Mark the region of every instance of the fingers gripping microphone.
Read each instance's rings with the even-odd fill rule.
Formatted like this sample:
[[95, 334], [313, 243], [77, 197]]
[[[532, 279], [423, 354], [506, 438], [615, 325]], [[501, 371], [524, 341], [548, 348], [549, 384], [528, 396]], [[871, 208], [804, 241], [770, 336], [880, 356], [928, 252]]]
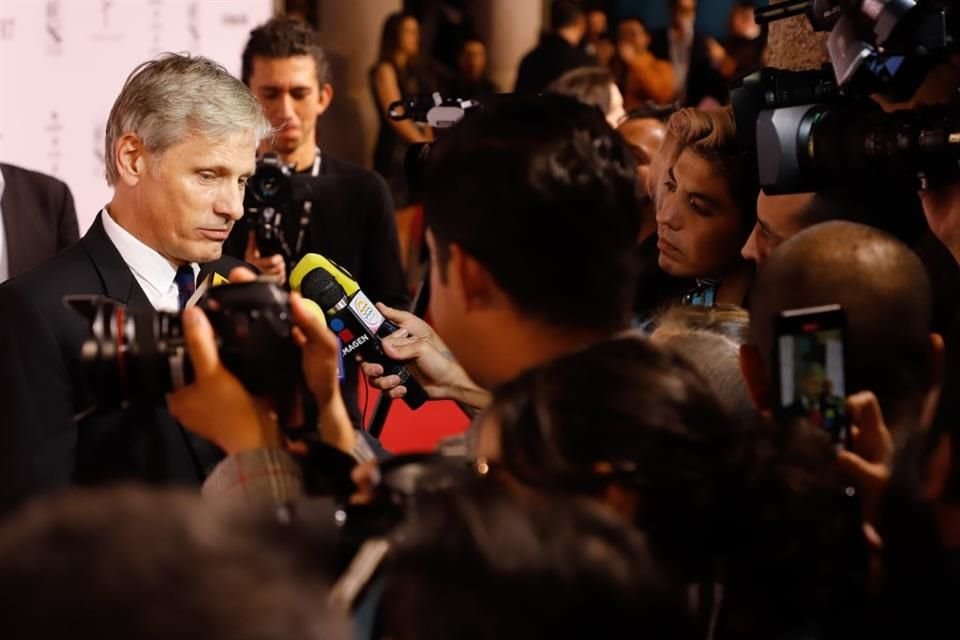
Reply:
[[299, 286], [300, 292], [304, 297], [317, 303], [327, 316], [327, 324], [340, 338], [342, 344], [341, 353], [344, 358], [359, 353], [365, 361], [380, 364], [384, 369], [384, 375], [398, 375], [407, 392], [402, 399], [412, 409], [418, 409], [429, 397], [403, 364], [387, 356], [382, 349], [381, 339], [400, 329], [384, 317], [358, 288], [350, 297], [337, 279], [323, 268], [315, 268], [301, 276]]

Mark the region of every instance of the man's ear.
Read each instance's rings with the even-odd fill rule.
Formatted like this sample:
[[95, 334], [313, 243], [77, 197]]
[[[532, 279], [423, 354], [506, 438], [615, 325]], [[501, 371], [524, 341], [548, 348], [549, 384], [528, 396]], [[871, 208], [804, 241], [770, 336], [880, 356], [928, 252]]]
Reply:
[[461, 292], [464, 310], [473, 310], [490, 307], [497, 298], [498, 288], [488, 269], [456, 243], [450, 243], [449, 275], [457, 281]]
[[320, 89], [318, 98], [319, 108], [318, 116], [322, 116], [329, 107], [333, 99], [334, 94], [334, 90], [332, 85], [326, 82]]
[[929, 366], [930, 370], [931, 387], [927, 392], [923, 402], [919, 425], [924, 429], [930, 426], [933, 422], [940, 399], [945, 365], [945, 348], [943, 339], [939, 334], [933, 333], [930, 336], [931, 345]]
[[767, 412], [772, 410], [770, 390], [770, 383], [764, 369], [762, 360], [758, 351], [753, 345], [742, 344], [739, 351], [741, 372], [756, 409], [761, 412]]
[[115, 144], [115, 166], [120, 180], [130, 187], [135, 186], [143, 176], [147, 169], [146, 149], [141, 138], [131, 133], [126, 133]]

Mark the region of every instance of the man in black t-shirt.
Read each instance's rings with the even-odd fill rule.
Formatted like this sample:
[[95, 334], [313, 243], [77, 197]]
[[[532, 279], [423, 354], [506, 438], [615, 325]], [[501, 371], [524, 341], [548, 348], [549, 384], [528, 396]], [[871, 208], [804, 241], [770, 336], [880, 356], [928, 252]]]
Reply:
[[[301, 216], [301, 208], [284, 213], [283, 227], [292, 262], [309, 253], [320, 253], [348, 269], [371, 299], [404, 309], [408, 300], [391, 197], [384, 181], [375, 173], [322, 152], [316, 137], [317, 119], [328, 109], [333, 97], [329, 67], [317, 35], [309, 26], [289, 18], [276, 18], [253, 30], [243, 54], [242, 79], [261, 103], [276, 132], [274, 139], [263, 142], [259, 152], [276, 154], [280, 162], [293, 168], [295, 176], [310, 204], [309, 216]], [[282, 254], [266, 255], [266, 249], [258, 246], [249, 221], [237, 225], [224, 245], [224, 252], [244, 259], [257, 267], [266, 275], [286, 281], [287, 265]], [[357, 369], [351, 361], [347, 364], [343, 392], [354, 423], [359, 427], [360, 415], [357, 404]]]

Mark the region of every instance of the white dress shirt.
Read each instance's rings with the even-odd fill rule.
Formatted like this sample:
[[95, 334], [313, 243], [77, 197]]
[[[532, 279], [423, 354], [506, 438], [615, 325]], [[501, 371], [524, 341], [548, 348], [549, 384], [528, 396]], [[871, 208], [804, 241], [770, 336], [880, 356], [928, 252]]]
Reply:
[[[3, 216], [2, 207], [0, 207], [0, 282], [6, 281], [9, 277], [9, 261], [5, 231], [3, 220]], [[5, 183], [2, 172], [0, 169], [0, 200], [4, 191]]]
[[[179, 291], [175, 281], [177, 268], [155, 250], [142, 242], [118, 224], [111, 216], [105, 207], [101, 212], [104, 230], [133, 274], [152, 306], [159, 311], [179, 312]], [[191, 263], [195, 279], [199, 271], [199, 264]]]

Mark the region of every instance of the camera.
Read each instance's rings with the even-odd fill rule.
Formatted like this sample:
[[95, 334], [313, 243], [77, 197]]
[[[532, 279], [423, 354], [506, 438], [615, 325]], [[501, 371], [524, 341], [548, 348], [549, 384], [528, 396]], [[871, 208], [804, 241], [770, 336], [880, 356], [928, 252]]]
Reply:
[[289, 266], [298, 258], [309, 222], [312, 205], [309, 183], [305, 176], [298, 175], [291, 166], [285, 165], [276, 154], [267, 153], [258, 160], [256, 171], [247, 184], [244, 202], [244, 224], [248, 230], [254, 231], [258, 249], [262, 256], [282, 255]]
[[[186, 348], [180, 314], [145, 308], [133, 309], [104, 296], [68, 296], [63, 300], [67, 306], [82, 314], [89, 322], [90, 334], [81, 346], [80, 362], [83, 375], [96, 399], [98, 408], [163, 403], [165, 394], [190, 383], [194, 376]], [[279, 407], [287, 407], [300, 378], [300, 353], [291, 336], [291, 317], [287, 293], [273, 283], [250, 282], [217, 286], [209, 289], [198, 304], [205, 312], [215, 331], [220, 357], [225, 367], [235, 375], [252, 394], [272, 397]]]
[[827, 48], [832, 62], [819, 70], [799, 72], [765, 68], [735, 82], [730, 92], [739, 136], [757, 155], [761, 188], [768, 194], [796, 193], [846, 185], [898, 185], [916, 189], [934, 188], [960, 180], [960, 110], [955, 106], [933, 106], [887, 113], [869, 96], [877, 93], [899, 101], [912, 96], [935, 64], [957, 49], [957, 11], [955, 5], [937, 0], [925, 2], [910, 0], [863, 1], [814, 0], [782, 3], [755, 11], [758, 24], [805, 13], [815, 30], [830, 31]]
[[[411, 120], [416, 123], [428, 125], [438, 132], [453, 127], [463, 119], [468, 112], [481, 106], [477, 100], [456, 98], [444, 98], [438, 91], [430, 95], [422, 95], [391, 103], [388, 108], [388, 115], [393, 121]], [[404, 175], [411, 193], [422, 194], [426, 188], [426, 168], [432, 148], [432, 142], [412, 143], [408, 148], [404, 158]]]

